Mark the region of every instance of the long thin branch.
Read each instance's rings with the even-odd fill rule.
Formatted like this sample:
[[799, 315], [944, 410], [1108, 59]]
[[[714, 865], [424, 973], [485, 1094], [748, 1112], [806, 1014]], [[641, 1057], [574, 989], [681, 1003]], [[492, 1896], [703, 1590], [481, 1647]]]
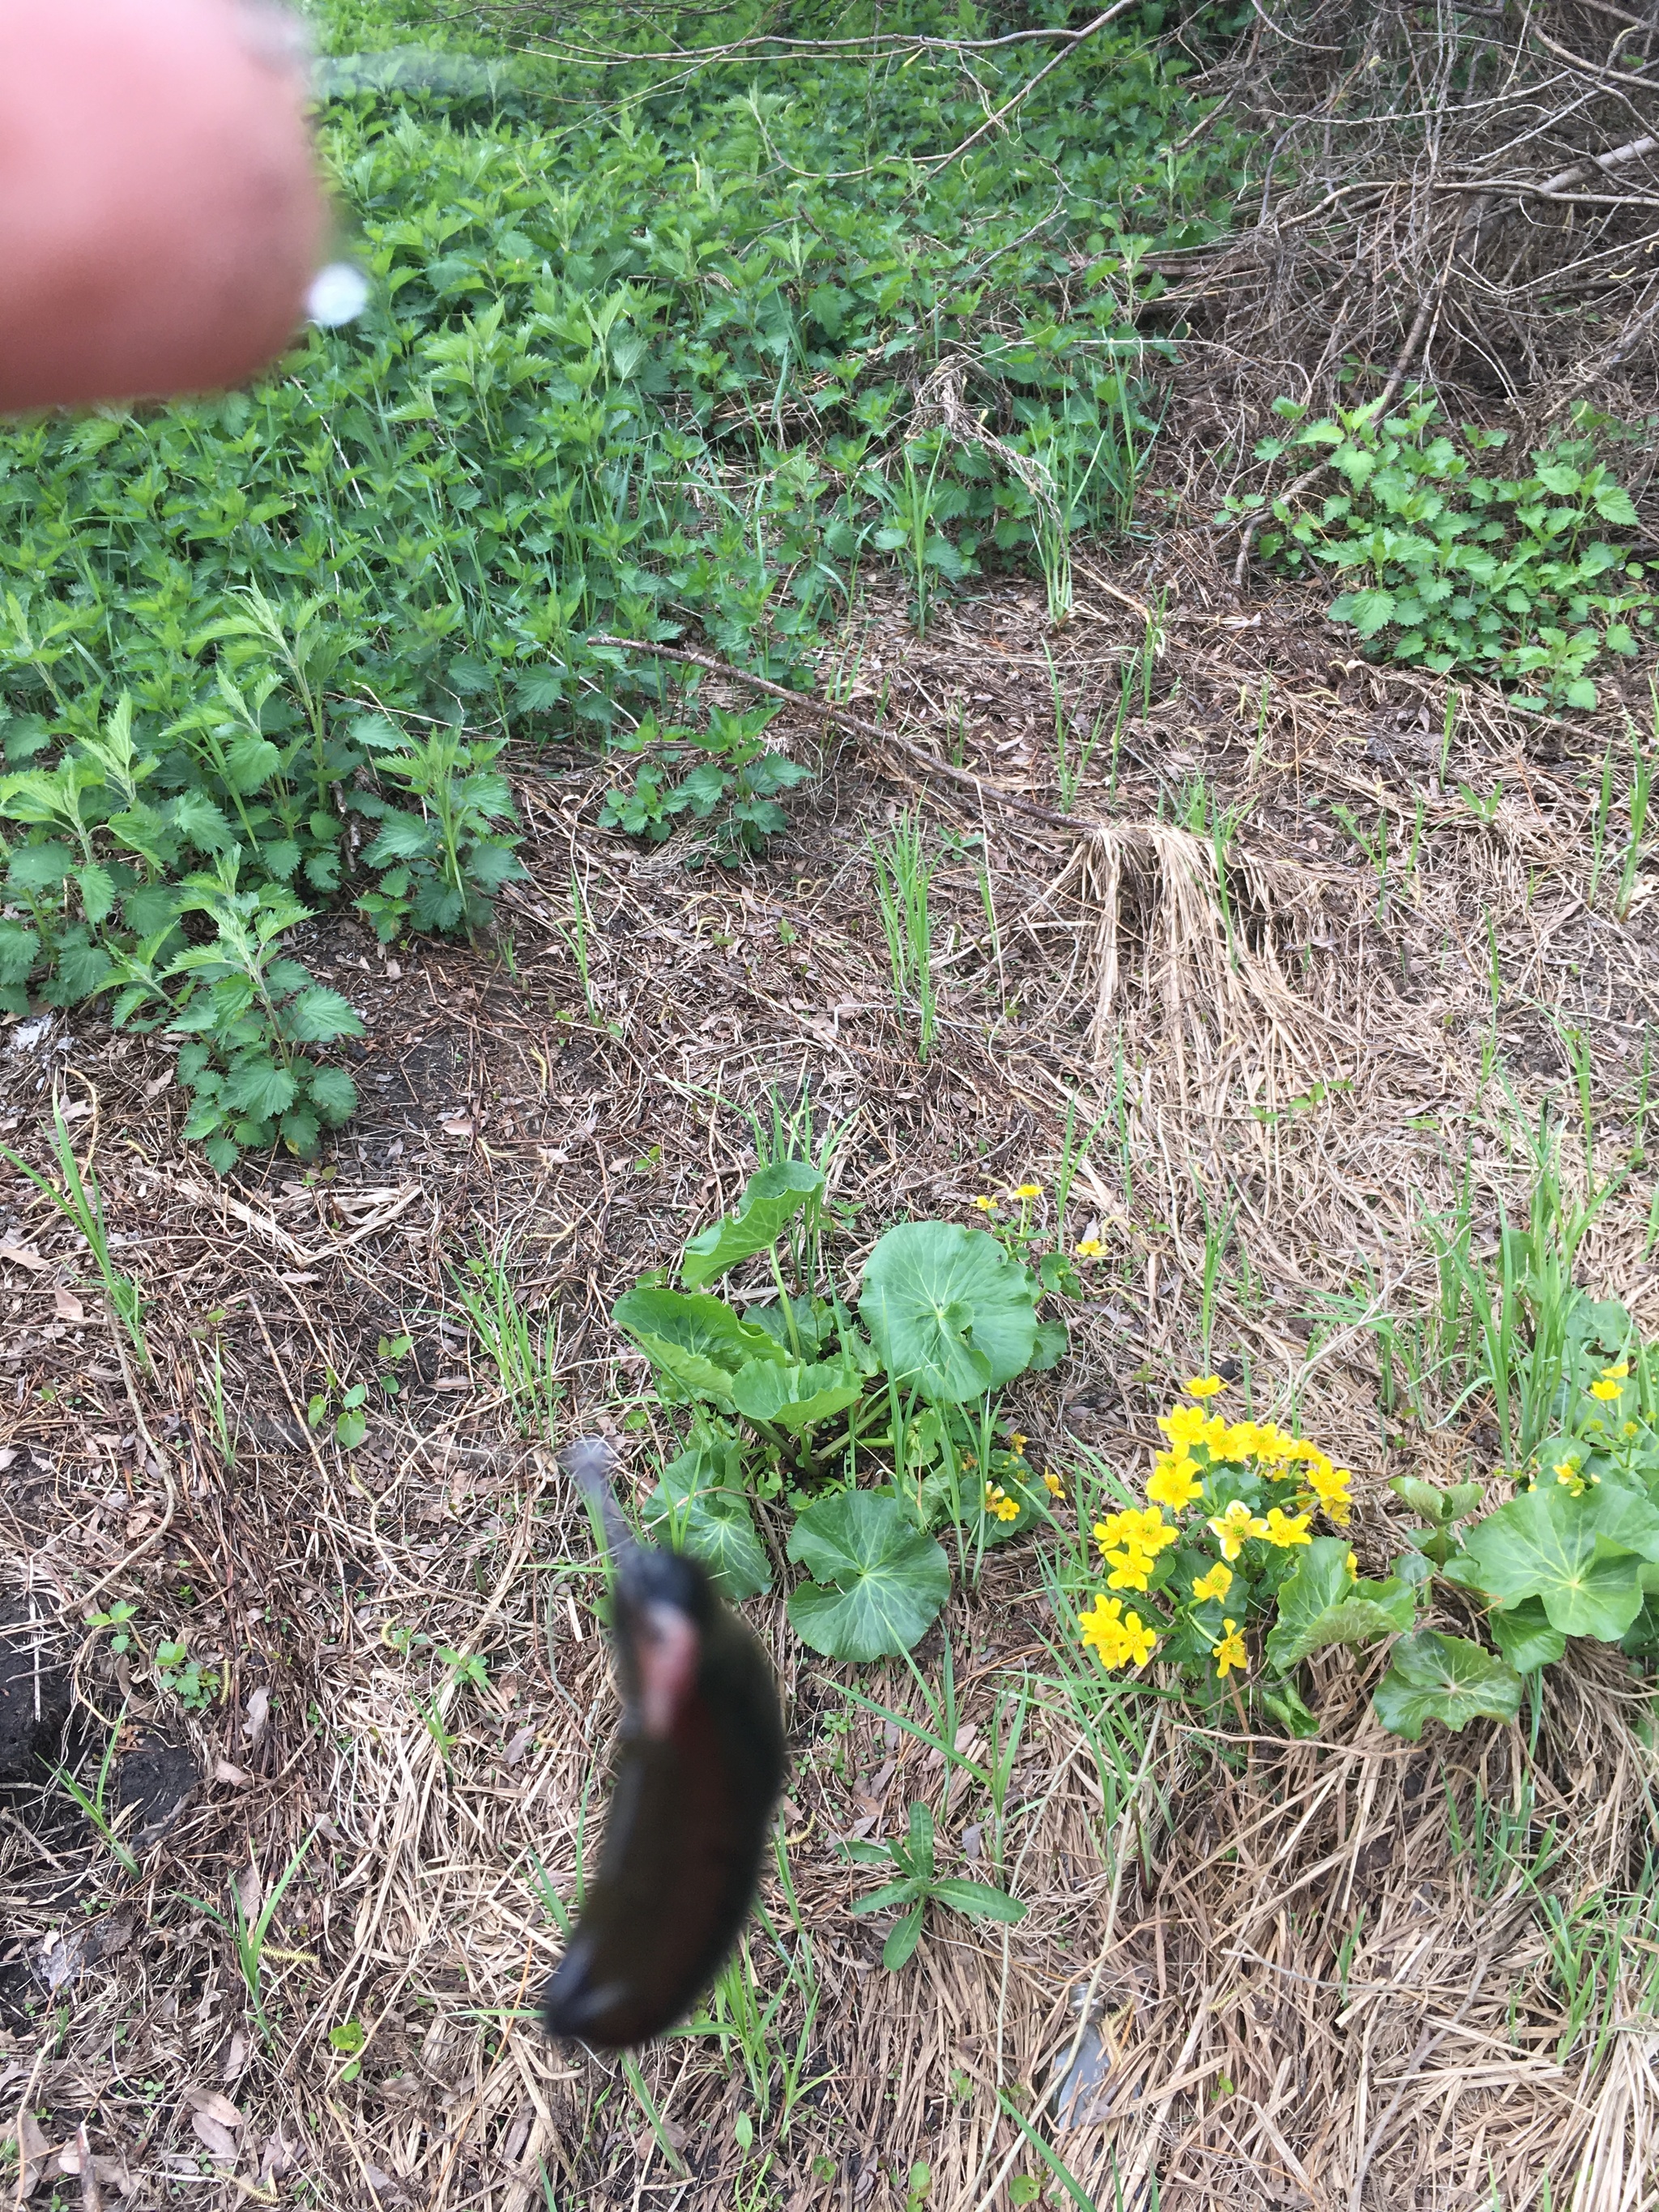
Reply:
[[658, 659], [689, 665], [740, 684], [806, 712], [819, 721], [897, 750], [929, 774], [957, 784], [988, 799], [1075, 836], [1087, 836], [1096, 826], [1090, 821], [1050, 809], [953, 764], [898, 734], [838, 706], [791, 690], [736, 665], [693, 650], [592, 632], [587, 643], [644, 653]]

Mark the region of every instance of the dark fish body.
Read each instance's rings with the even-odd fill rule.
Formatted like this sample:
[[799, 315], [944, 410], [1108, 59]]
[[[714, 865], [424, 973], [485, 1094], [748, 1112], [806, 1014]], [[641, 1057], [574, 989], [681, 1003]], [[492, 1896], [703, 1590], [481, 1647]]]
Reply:
[[624, 1705], [622, 1751], [599, 1864], [568, 1950], [543, 1992], [542, 2017], [550, 2033], [606, 2049], [632, 2046], [659, 2034], [686, 2014], [735, 1944], [754, 1897], [771, 1815], [787, 1765], [775, 1674], [755, 1638], [721, 1602], [703, 1570], [689, 1557], [627, 1545], [622, 1548], [614, 1592], [613, 1640]]

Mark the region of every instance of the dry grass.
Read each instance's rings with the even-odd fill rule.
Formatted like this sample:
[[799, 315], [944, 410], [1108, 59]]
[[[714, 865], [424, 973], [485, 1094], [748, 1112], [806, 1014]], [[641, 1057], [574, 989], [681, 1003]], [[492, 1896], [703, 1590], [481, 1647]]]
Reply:
[[[1492, 1466], [1498, 1443], [1485, 1401], [1389, 1410], [1373, 1328], [1422, 1311], [1436, 1288], [1424, 1218], [1469, 1193], [1478, 1250], [1532, 1176], [1523, 1135], [1547, 1102], [1578, 1112], [1568, 1036], [1589, 1040], [1587, 1091], [1601, 1171], [1644, 1138], [1647, 1048], [1659, 1010], [1650, 860], [1629, 911], [1587, 898], [1590, 822], [1612, 721], [1569, 732], [1469, 696], [1442, 773], [1443, 693], [1337, 659], [1307, 601], [1238, 611], [1192, 572], [1152, 625], [1152, 710], [1099, 747], [1076, 803], [1084, 837], [999, 799], [1002, 790], [1058, 812], [1046, 642], [1084, 731], [1138, 667], [1157, 589], [1139, 573], [1085, 566], [1074, 621], [1048, 637], [1038, 594], [1000, 588], [944, 613], [919, 645], [896, 609], [876, 605], [847, 645], [852, 700], [982, 778], [979, 797], [912, 756], [845, 744], [791, 844], [745, 872], [643, 854], [592, 828], [603, 771], [525, 762], [532, 879], [492, 948], [416, 945], [390, 959], [349, 921], [318, 925], [306, 954], [368, 1023], [362, 1105], [322, 1178], [276, 1161], [219, 1185], [178, 1138], [179, 1097], [155, 1042], [55, 1019], [7, 1060], [1, 1134], [42, 1153], [54, 1095], [143, 1284], [158, 1376], [135, 1404], [79, 1261], [18, 1181], [0, 1183], [7, 1585], [50, 1705], [52, 1667], [72, 1668], [86, 1785], [118, 1723], [136, 1777], [152, 1731], [188, 1746], [198, 1780], [177, 1821], [125, 1873], [59, 1790], [15, 1790], [0, 1826], [1, 2096], [39, 2202], [77, 2201], [76, 2134], [85, 2118], [105, 2202], [529, 2207], [902, 2206], [910, 2161], [933, 2169], [933, 2205], [975, 2212], [1043, 2167], [1009, 2112], [1036, 2124], [1091, 2202], [1612, 2212], [1656, 2203], [1659, 2032], [1640, 2008], [1650, 1925], [1621, 1952], [1609, 2034], [1577, 2027], [1548, 1940], [1548, 1903], [1580, 1909], [1638, 1881], [1653, 1817], [1652, 1723], [1642, 1686], [1615, 1657], [1575, 1649], [1547, 1689], [1534, 1729], [1432, 1729], [1419, 1747], [1382, 1735], [1346, 1657], [1323, 1662], [1316, 1743], [1218, 1738], [1138, 1690], [1089, 1683], [1043, 1599], [1037, 1547], [989, 1563], [943, 1623], [965, 1728], [1030, 1697], [1005, 1870], [1030, 1912], [1016, 1929], [939, 1920], [901, 1978], [850, 1916], [855, 1878], [833, 1846], [854, 1830], [890, 1836], [915, 1796], [936, 1807], [949, 1852], [988, 1848], [985, 1809], [901, 1726], [921, 1692], [906, 1669], [824, 1665], [788, 1637], [775, 1602], [753, 1607], [787, 1692], [795, 1771], [784, 1814], [794, 1905], [776, 1879], [749, 1941], [755, 1985], [783, 1994], [772, 2035], [769, 2118], [733, 2045], [679, 2039], [617, 2066], [555, 2055], [514, 2016], [561, 1948], [544, 1891], [568, 1895], [612, 1708], [590, 1530], [463, 1321], [451, 1271], [493, 1255], [507, 1272], [562, 1386], [559, 1432], [602, 1420], [647, 1480], [659, 1417], [608, 1317], [611, 1300], [730, 1200], [755, 1156], [741, 1111], [809, 1091], [821, 1124], [842, 1121], [836, 1262], [851, 1277], [879, 1227], [906, 1210], [963, 1217], [974, 1193], [1052, 1175], [1070, 1101], [1088, 1146], [1066, 1232], [1108, 1243], [1056, 1376], [1031, 1379], [1020, 1424], [1061, 1468], [1091, 1450], [1139, 1467], [1172, 1378], [1213, 1355], [1248, 1364], [1258, 1409], [1299, 1419], [1360, 1472], [1358, 1548], [1369, 1566], [1398, 1547], [1386, 1476]], [[924, 1069], [890, 1004], [866, 840], [919, 794], [941, 845], [939, 1049]], [[186, 1628], [219, 1698], [189, 1717], [82, 1622], [88, 1586], [125, 1596], [146, 1641]], [[1635, 1176], [1597, 1218], [1584, 1273], [1659, 1333], [1647, 1188]], [[347, 1455], [303, 1419], [326, 1375], [373, 1382], [377, 1343], [406, 1331], [399, 1396], [376, 1402], [366, 1443]], [[593, 918], [594, 1024], [555, 925], [576, 865]], [[270, 1922], [261, 2029], [229, 1929], [294, 1869]], [[804, 2087], [786, 2136], [777, 2058], [799, 2044]], [[1331, 809], [1395, 855], [1386, 891]]]

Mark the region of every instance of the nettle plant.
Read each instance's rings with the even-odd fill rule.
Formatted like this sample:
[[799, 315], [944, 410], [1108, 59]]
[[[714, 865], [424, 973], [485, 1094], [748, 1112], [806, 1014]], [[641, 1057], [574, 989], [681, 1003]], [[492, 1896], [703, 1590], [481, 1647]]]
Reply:
[[1291, 399], [1273, 403], [1291, 429], [1255, 447], [1257, 459], [1325, 453], [1325, 464], [1343, 483], [1314, 513], [1257, 492], [1228, 501], [1231, 513], [1264, 509], [1268, 521], [1258, 541], [1264, 555], [1293, 574], [1316, 563], [1334, 572], [1345, 586], [1328, 610], [1331, 620], [1352, 627], [1371, 653], [1441, 672], [1467, 668], [1514, 688], [1520, 706], [1595, 709], [1599, 695], [1588, 670], [1604, 651], [1632, 659], [1658, 604], [1644, 581], [1648, 570], [1607, 533], [1635, 531], [1639, 517], [1629, 494], [1595, 458], [1589, 440], [1571, 440], [1532, 452], [1530, 470], [1513, 477], [1487, 472], [1485, 459], [1506, 445], [1506, 433], [1462, 425], [1459, 443], [1437, 426], [1437, 404], [1427, 398], [1380, 420], [1376, 403], [1316, 421]]
[[699, 826], [702, 835], [696, 854], [729, 866], [764, 850], [767, 839], [789, 825], [779, 796], [812, 779], [811, 769], [765, 745], [763, 733], [779, 710], [772, 706], [737, 712], [714, 706], [704, 730], [673, 724], [660, 726], [649, 710], [630, 733], [613, 739], [614, 750], [640, 758], [631, 781], [606, 791], [598, 824], [656, 844], [666, 840], [683, 820]]
[[[1626, 1308], [1574, 1291], [1567, 1305], [1553, 1404], [1556, 1425], [1518, 1475], [1515, 1494], [1484, 1515], [1485, 1486], [1395, 1477], [1389, 1486], [1422, 1521], [1384, 1580], [1362, 1577], [1346, 1537], [1315, 1532], [1321, 1517], [1341, 1528], [1350, 1518], [1350, 1477], [1315, 1444], [1262, 1423], [1228, 1420], [1197, 1402], [1175, 1406], [1160, 1420], [1168, 1446], [1157, 1458], [1143, 1506], [1128, 1499], [1093, 1526], [1107, 1585], [1075, 1617], [1078, 1635], [1109, 1670], [1158, 1663], [1176, 1670], [1186, 1695], [1212, 1717], [1262, 1711], [1298, 1735], [1317, 1731], [1298, 1679], [1304, 1661], [1320, 1649], [1395, 1641], [1372, 1702], [1383, 1727], [1413, 1741], [1431, 1718], [1459, 1730], [1475, 1717], [1514, 1720], [1528, 1677], [1562, 1657], [1570, 1636], [1613, 1643], [1632, 1658], [1659, 1656], [1659, 1355], [1639, 1348]], [[1474, 1618], [1488, 1642], [1427, 1626], [1436, 1603]], [[1224, 1387], [1212, 1376], [1186, 1386], [1201, 1401]], [[1078, 1559], [1070, 1587], [1088, 1586], [1087, 1559]]]
[[[957, 1565], [972, 1571], [984, 1551], [1050, 1517], [1050, 1491], [1000, 1419], [999, 1395], [1022, 1372], [1055, 1366], [1066, 1349], [1064, 1323], [1039, 1316], [1044, 1278], [990, 1231], [936, 1220], [901, 1224], [880, 1237], [866, 1262], [855, 1311], [830, 1289], [821, 1249], [825, 1178], [816, 1166], [788, 1158], [761, 1169], [748, 1182], [737, 1211], [690, 1240], [678, 1270], [682, 1290], [649, 1276], [617, 1302], [613, 1318], [651, 1363], [660, 1401], [689, 1415], [689, 1434], [643, 1509], [646, 1525], [702, 1559], [726, 1595], [736, 1601], [770, 1589], [773, 1571], [755, 1526], [750, 1499], [781, 1500], [795, 1516], [787, 1556], [807, 1572], [787, 1601], [791, 1625], [811, 1648], [839, 1659], [868, 1661], [911, 1650], [945, 1604], [952, 1561], [934, 1532], [953, 1533]], [[709, 1289], [753, 1259], [763, 1258], [769, 1282], [744, 1292]]]

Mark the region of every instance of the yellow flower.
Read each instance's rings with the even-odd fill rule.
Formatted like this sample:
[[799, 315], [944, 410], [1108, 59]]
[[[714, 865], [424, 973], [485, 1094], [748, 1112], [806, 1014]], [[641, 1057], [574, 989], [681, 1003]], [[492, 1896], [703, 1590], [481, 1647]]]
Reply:
[[1352, 1549], [1346, 1553], [1345, 1564], [1350, 1577], [1356, 1580], [1358, 1578], [1358, 1567], [1355, 1553]]
[[1042, 1186], [1035, 1182], [1027, 1182], [1017, 1187], [1012, 1194], [1015, 1198], [1023, 1201], [1035, 1200], [1042, 1196]]
[[1106, 1668], [1115, 1668], [1128, 1662], [1139, 1667], [1150, 1656], [1158, 1642], [1155, 1632], [1132, 1610], [1125, 1615], [1121, 1601], [1097, 1595], [1091, 1608], [1079, 1617], [1079, 1630], [1084, 1644], [1095, 1650]]
[[1107, 1578], [1109, 1587], [1143, 1592], [1147, 1589], [1152, 1563], [1144, 1553], [1122, 1549], [1114, 1549], [1103, 1553], [1103, 1563], [1109, 1570]]
[[983, 1509], [1003, 1522], [1009, 1522], [1018, 1518], [1020, 1509], [1018, 1503], [1011, 1498], [998, 1486], [987, 1484]]
[[986, 1213], [997, 1210], [998, 1203], [996, 1198], [981, 1194], [974, 1199], [973, 1203], [976, 1209]]
[[1307, 1516], [1289, 1517], [1277, 1505], [1269, 1509], [1265, 1532], [1266, 1540], [1276, 1548], [1287, 1548], [1311, 1543]]
[[1602, 1378], [1623, 1381], [1628, 1377], [1631, 1370], [1628, 1363], [1618, 1362], [1603, 1367], [1600, 1371]]
[[1091, 1607], [1079, 1615], [1078, 1624], [1081, 1640], [1085, 1647], [1095, 1649], [1107, 1667], [1121, 1663], [1115, 1656], [1122, 1636], [1121, 1601], [1097, 1594]]
[[1304, 1479], [1331, 1521], [1338, 1526], [1346, 1525], [1351, 1517], [1351, 1501], [1348, 1492], [1352, 1476], [1350, 1470], [1333, 1468], [1328, 1459], [1307, 1469]]
[[1212, 1375], [1186, 1379], [1182, 1387], [1190, 1396], [1200, 1400], [1207, 1399], [1218, 1394], [1227, 1386], [1220, 1376]]
[[1063, 1500], [1065, 1494], [1061, 1478], [1051, 1470], [1044, 1473], [1043, 1479], [1044, 1486], [1051, 1495], [1058, 1500]]
[[1226, 1509], [1223, 1515], [1212, 1518], [1207, 1524], [1220, 1543], [1224, 1557], [1230, 1563], [1237, 1559], [1246, 1540], [1265, 1535], [1267, 1532], [1267, 1522], [1252, 1515], [1248, 1504], [1236, 1499]]
[[1158, 1639], [1154, 1631], [1141, 1620], [1136, 1613], [1130, 1609], [1123, 1617], [1123, 1657], [1137, 1668], [1145, 1663], [1155, 1650]]
[[1159, 1455], [1146, 1488], [1150, 1501], [1173, 1512], [1178, 1512], [1200, 1495], [1201, 1484], [1200, 1471], [1195, 1462], [1183, 1454], [1173, 1452]]
[[1192, 1586], [1193, 1597], [1200, 1601], [1218, 1600], [1225, 1598], [1234, 1579], [1231, 1569], [1218, 1561], [1205, 1574], [1196, 1578]]
[[1010, 1449], [1018, 1455], [1024, 1453], [1028, 1439], [1024, 1433], [1015, 1431], [1008, 1433], [1007, 1443]]
[[1165, 1522], [1156, 1506], [1146, 1509], [1131, 1508], [1108, 1515], [1105, 1520], [1094, 1525], [1093, 1534], [1103, 1551], [1116, 1545], [1142, 1550], [1152, 1557], [1177, 1540], [1178, 1531]]
[[1589, 1386], [1589, 1394], [1598, 1400], [1606, 1402], [1616, 1401], [1622, 1395], [1622, 1384], [1618, 1381], [1605, 1376]]
[[1627, 1420], [1622, 1425], [1621, 1433], [1626, 1438], [1632, 1437], [1638, 1433], [1638, 1424], [1633, 1420]]
[[1231, 1668], [1244, 1670], [1249, 1662], [1243, 1637], [1232, 1618], [1224, 1618], [1223, 1638], [1211, 1647], [1212, 1655], [1218, 1661], [1218, 1678], [1224, 1680]]
[[1297, 1440], [1270, 1422], [1257, 1425], [1255, 1449], [1259, 1457], [1274, 1463], [1279, 1463], [1295, 1455]]
[[1206, 1417], [1199, 1406], [1183, 1406], [1174, 1407], [1168, 1414], [1158, 1417], [1158, 1425], [1172, 1447], [1179, 1450], [1187, 1450], [1202, 1437], [1206, 1425]]
[[1075, 1248], [1075, 1255], [1081, 1258], [1091, 1259], [1103, 1255], [1106, 1247], [1099, 1238], [1091, 1237], [1081, 1240]]
[[1261, 1431], [1253, 1421], [1243, 1420], [1229, 1425], [1224, 1433], [1219, 1455], [1212, 1454], [1231, 1462], [1238, 1462], [1259, 1453]]

